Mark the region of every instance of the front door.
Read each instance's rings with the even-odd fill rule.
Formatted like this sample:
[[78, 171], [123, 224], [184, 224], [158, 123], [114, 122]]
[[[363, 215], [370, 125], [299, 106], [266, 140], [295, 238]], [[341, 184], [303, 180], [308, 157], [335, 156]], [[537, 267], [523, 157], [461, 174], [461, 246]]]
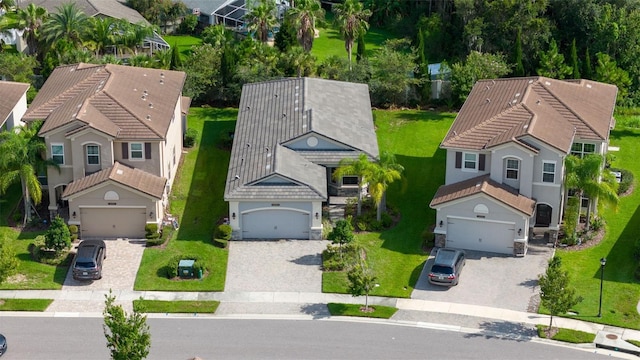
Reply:
[[547, 204], [536, 204], [536, 216], [535, 227], [549, 227], [551, 221], [552, 211], [552, 207]]

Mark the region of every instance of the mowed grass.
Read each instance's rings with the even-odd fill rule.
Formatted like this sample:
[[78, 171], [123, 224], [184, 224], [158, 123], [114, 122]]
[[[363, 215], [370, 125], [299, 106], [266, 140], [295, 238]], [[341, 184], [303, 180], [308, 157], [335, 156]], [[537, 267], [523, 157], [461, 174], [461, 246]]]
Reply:
[[45, 311], [48, 307], [53, 301], [52, 299], [0, 299], [0, 311], [26, 311], [41, 312]]
[[191, 54], [193, 46], [197, 46], [202, 44], [202, 39], [198, 37], [194, 36], [186, 35], [178, 35], [172, 36], [168, 35], [164, 37], [165, 41], [172, 47], [174, 46], [178, 46], [181, 56], [183, 60]]
[[[405, 298], [410, 297], [428, 255], [422, 252], [422, 232], [434, 223], [436, 213], [427, 206], [438, 187], [444, 183], [444, 176], [446, 152], [438, 148], [454, 118], [454, 114], [425, 111], [380, 111], [376, 110], [374, 116], [380, 150], [387, 150], [395, 154], [397, 161], [405, 168], [401, 179], [390, 186], [387, 197], [387, 202], [397, 207], [401, 214], [401, 219], [397, 226], [382, 232], [373, 232], [357, 235], [356, 240], [366, 251], [366, 255], [380, 285], [372, 290], [371, 295]], [[348, 281], [344, 272], [324, 272], [323, 277], [323, 292], [347, 293]]]
[[328, 303], [327, 306], [332, 316], [346, 316], [363, 317], [376, 318], [389, 319], [397, 312], [398, 308], [376, 305], [369, 305], [368, 307], [373, 310], [369, 312], [365, 312], [360, 309], [364, 307], [364, 304], [354, 304], [332, 303]]
[[[559, 327], [558, 332], [551, 338], [554, 340], [577, 344], [586, 343], [592, 343], [595, 339], [595, 334], [587, 332], [572, 329], [560, 328]], [[546, 330], [548, 327], [544, 325], [536, 325], [538, 336], [542, 338], [547, 338]]]
[[138, 311], [148, 313], [215, 313], [219, 305], [219, 301], [172, 301], [150, 300], [133, 300], [133, 307]]
[[[237, 109], [192, 108], [189, 114], [188, 127], [197, 129], [200, 135], [197, 141], [197, 145], [184, 154], [178, 176], [174, 183], [170, 199], [170, 213], [179, 218], [179, 230], [175, 232], [174, 236], [164, 248], [157, 247], [145, 249], [134, 287], [138, 290], [196, 291], [222, 291], [224, 287], [228, 254], [227, 250], [215, 247], [212, 242], [213, 231], [216, 225], [227, 213], [227, 205], [223, 199], [223, 193], [229, 159], [229, 151], [218, 147], [221, 137], [234, 130]], [[171, 258], [178, 254], [183, 255], [196, 254], [207, 261], [208, 272], [202, 280], [173, 280], [167, 278], [165, 268]]]

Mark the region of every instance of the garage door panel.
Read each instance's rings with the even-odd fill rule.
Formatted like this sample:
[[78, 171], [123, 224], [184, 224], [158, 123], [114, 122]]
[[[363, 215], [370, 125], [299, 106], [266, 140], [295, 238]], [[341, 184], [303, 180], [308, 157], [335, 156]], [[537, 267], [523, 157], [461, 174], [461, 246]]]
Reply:
[[145, 234], [144, 228], [146, 223], [146, 209], [142, 208], [89, 208], [85, 209], [80, 209], [81, 219], [81, 234], [82, 238], [91, 238], [95, 237], [104, 238], [144, 238]]
[[247, 213], [242, 215], [243, 239], [309, 239], [309, 214], [296, 211], [286, 210], [263, 210]]
[[514, 224], [463, 219], [448, 219], [447, 236], [447, 246], [457, 248], [472, 250], [509, 254], [513, 254], [513, 242], [515, 234], [515, 228]]

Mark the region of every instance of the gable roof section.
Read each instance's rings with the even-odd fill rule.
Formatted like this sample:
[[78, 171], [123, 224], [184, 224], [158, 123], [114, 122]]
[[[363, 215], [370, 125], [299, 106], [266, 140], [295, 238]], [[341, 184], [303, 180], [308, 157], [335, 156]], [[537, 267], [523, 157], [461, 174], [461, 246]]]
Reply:
[[174, 115], [175, 105], [181, 97], [181, 92], [186, 76], [183, 72], [116, 65], [81, 64], [57, 67], [45, 83], [24, 116], [25, 120], [45, 119], [40, 135], [46, 134], [74, 121], [84, 124], [120, 139], [164, 139]]
[[[285, 195], [301, 198], [326, 198], [326, 174], [324, 168], [310, 162], [306, 151], [304, 155], [280, 145], [312, 131], [326, 137], [351, 146], [356, 155], [363, 152], [377, 159], [378, 149], [370, 107], [368, 89], [366, 85], [311, 78], [291, 78], [244, 85], [240, 102], [225, 192], [225, 199], [242, 198], [246, 195], [257, 196], [249, 187], [256, 187], [256, 181], [278, 173], [309, 188], [306, 196], [296, 189], [297, 195]], [[273, 191], [273, 186], [269, 186], [270, 192], [266, 195], [279, 197], [282, 193]]]
[[0, 81], [0, 127], [4, 122], [9, 117], [20, 100], [26, 93], [30, 86], [29, 84], [25, 83], [6, 81]]
[[68, 185], [62, 195], [63, 199], [68, 199], [80, 193], [98, 185], [111, 181], [124, 186], [141, 192], [160, 200], [163, 196], [166, 179], [152, 174], [136, 168], [131, 168], [116, 161], [113, 166], [74, 181]]
[[529, 216], [533, 214], [535, 206], [535, 201], [520, 194], [513, 189], [490, 179], [489, 175], [485, 175], [452, 184], [440, 186], [430, 204], [432, 209], [452, 201], [479, 194], [485, 195], [518, 211]]
[[[116, 0], [74, 0], [75, 6], [86, 15], [92, 17], [101, 15], [118, 19], [125, 19], [133, 24], [142, 23], [149, 26], [149, 22], [137, 11], [127, 6], [123, 2]], [[20, 7], [26, 7], [29, 3], [45, 8], [50, 13], [57, 13], [59, 8], [64, 4], [71, 2], [67, 0], [22, 0], [17, 2]]]
[[486, 149], [511, 141], [517, 141], [525, 135], [529, 135], [568, 154], [574, 135], [581, 139], [603, 141], [608, 139], [617, 92], [616, 86], [588, 80], [570, 81], [557, 80], [543, 77], [485, 80], [477, 81], [442, 143], [442, 147], [478, 150]]
[[202, 14], [212, 15], [216, 11], [229, 3], [231, 3], [235, 0], [183, 0], [183, 2], [188, 8], [193, 10], [198, 9]]

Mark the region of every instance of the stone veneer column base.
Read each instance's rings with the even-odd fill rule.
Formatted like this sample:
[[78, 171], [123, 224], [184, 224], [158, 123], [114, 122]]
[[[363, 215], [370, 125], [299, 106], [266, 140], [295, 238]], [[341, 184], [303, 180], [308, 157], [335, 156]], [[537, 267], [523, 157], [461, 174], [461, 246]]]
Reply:
[[526, 239], [521, 241], [514, 241], [514, 249], [513, 254], [516, 256], [525, 256], [527, 251], [527, 243]]
[[439, 248], [447, 246], [446, 245], [446, 234], [440, 234], [436, 233], [435, 235], [434, 246]]
[[310, 235], [309, 240], [322, 240], [322, 228], [313, 228], [315, 229], [310, 229]]
[[233, 229], [235, 230], [232, 230], [231, 240], [241, 240], [241, 231], [237, 230]]

